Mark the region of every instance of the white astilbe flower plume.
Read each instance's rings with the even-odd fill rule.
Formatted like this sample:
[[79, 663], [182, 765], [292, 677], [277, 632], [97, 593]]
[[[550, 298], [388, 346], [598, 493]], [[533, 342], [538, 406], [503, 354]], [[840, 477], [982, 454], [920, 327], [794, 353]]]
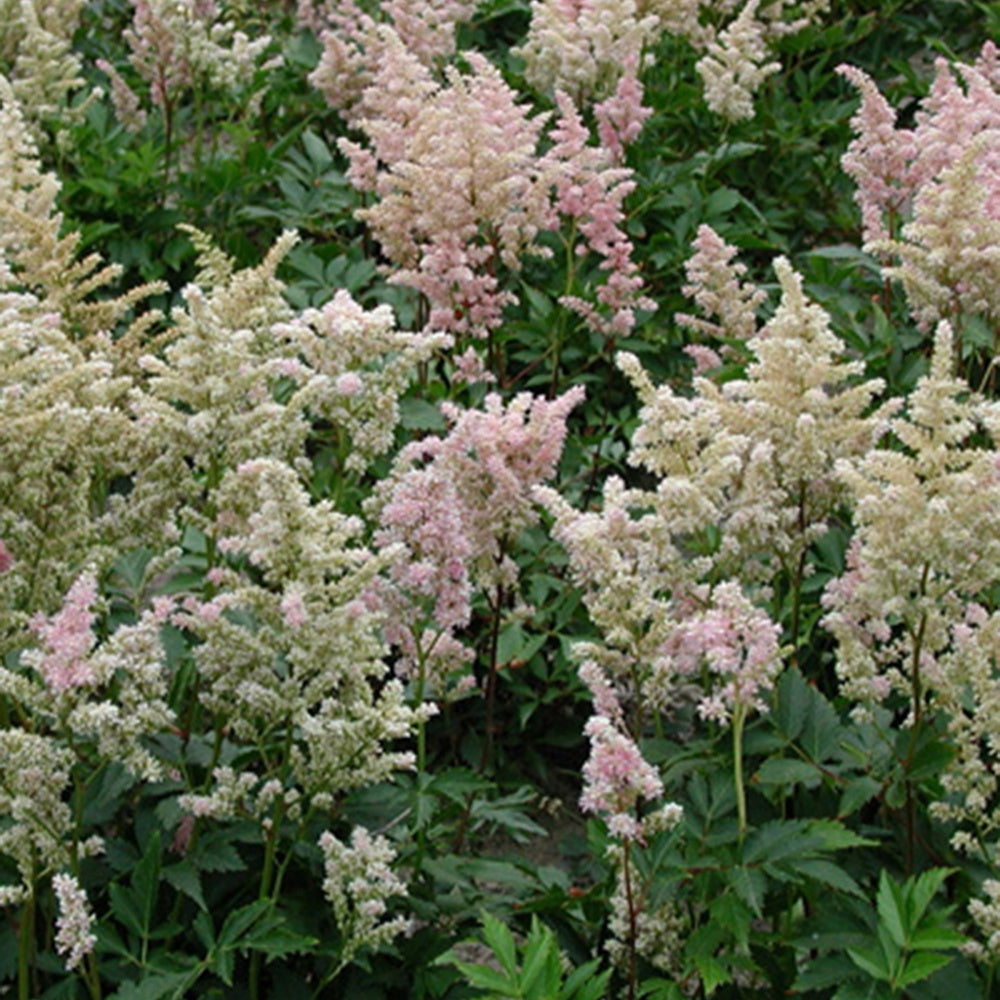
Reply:
[[74, 876], [64, 873], [53, 876], [53, 887], [58, 905], [55, 942], [57, 952], [64, 957], [67, 970], [73, 970], [94, 949], [97, 939], [93, 930], [94, 916], [85, 893]]
[[340, 962], [342, 966], [348, 964], [359, 950], [377, 947], [407, 930], [411, 921], [405, 916], [388, 917], [388, 899], [406, 894], [406, 886], [391, 868], [396, 853], [384, 837], [372, 835], [362, 827], [354, 827], [348, 845], [327, 831], [320, 836], [319, 844], [324, 856], [325, 877], [322, 889], [333, 910], [336, 921], [342, 935]]
[[953, 375], [953, 333], [945, 321], [938, 326], [931, 372], [919, 380], [909, 399], [906, 413], [890, 421], [890, 429], [901, 448], [878, 448], [838, 466], [838, 474], [854, 501], [855, 534], [848, 554], [847, 573], [829, 584], [823, 601], [828, 611], [824, 623], [838, 641], [838, 671], [847, 695], [863, 703], [883, 700], [894, 689], [911, 701], [911, 710], [918, 713], [929, 696], [948, 682], [938, 658], [949, 648], [951, 625], [960, 619], [967, 604], [993, 585], [1000, 548], [999, 464], [994, 449], [969, 443], [977, 429], [986, 428], [994, 435], [1000, 427], [1000, 407], [973, 397], [965, 383]]

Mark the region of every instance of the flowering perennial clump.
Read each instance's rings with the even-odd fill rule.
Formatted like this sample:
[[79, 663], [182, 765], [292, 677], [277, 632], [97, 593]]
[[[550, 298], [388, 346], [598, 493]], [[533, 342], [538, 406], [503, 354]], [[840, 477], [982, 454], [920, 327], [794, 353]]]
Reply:
[[[623, 145], [635, 138], [645, 115], [637, 80], [632, 72], [597, 115], [603, 145], [589, 145], [590, 134], [567, 96], [558, 96], [559, 116], [549, 132], [552, 148], [540, 153], [547, 116], [530, 116], [495, 67], [478, 53], [468, 53], [469, 73], [448, 68], [442, 85], [387, 26], [376, 30], [380, 58], [371, 80], [345, 112], [348, 121], [367, 138], [367, 147], [345, 139], [339, 143], [352, 162], [349, 176], [358, 188], [374, 192], [378, 200], [358, 213], [371, 229], [392, 265], [389, 281], [418, 289], [430, 303], [425, 328], [480, 338], [500, 326], [504, 308], [515, 300], [502, 272], [517, 273], [525, 256], [547, 256], [551, 251], [536, 241], [541, 232], [557, 230], [565, 217], [576, 221], [582, 239], [575, 251], [596, 253], [608, 278], [595, 290], [599, 306], [570, 293], [561, 300], [601, 331], [618, 336], [634, 328], [636, 308], [652, 309], [632, 258], [632, 244], [624, 232], [623, 201], [633, 187], [628, 170], [618, 165]], [[317, 81], [334, 100], [343, 93], [336, 79]]]
[[584, 397], [580, 387], [551, 401], [522, 392], [505, 407], [497, 394], [488, 394], [483, 410], [463, 410], [451, 405], [442, 408], [452, 427], [446, 437], [427, 437], [402, 448], [390, 477], [381, 484], [368, 508], [381, 524], [374, 541], [394, 561], [388, 580], [380, 584], [378, 601], [389, 611], [385, 635], [402, 654], [399, 671], [412, 676], [432, 664], [437, 688], [444, 689], [446, 677], [473, 655], [455, 636], [469, 621], [473, 586], [489, 596], [496, 613], [517, 585], [517, 567], [511, 555], [519, 534], [538, 518], [531, 499], [531, 488], [553, 476], [565, 440], [567, 415]]
[[896, 114], [868, 76], [855, 67], [841, 67], [841, 73], [860, 90], [863, 100], [852, 122], [857, 135], [843, 158], [843, 166], [858, 186], [856, 198], [862, 210], [865, 247], [886, 261], [885, 275], [901, 280], [914, 316], [925, 329], [944, 317], [957, 322], [962, 314], [983, 317], [995, 326], [1000, 316], [1000, 303], [996, 296], [1000, 235], [1000, 167], [996, 153], [1000, 122], [1000, 77], [996, 44], [987, 42], [975, 63], [951, 66], [943, 59], [937, 59], [930, 94], [922, 101], [911, 130], [896, 127]]

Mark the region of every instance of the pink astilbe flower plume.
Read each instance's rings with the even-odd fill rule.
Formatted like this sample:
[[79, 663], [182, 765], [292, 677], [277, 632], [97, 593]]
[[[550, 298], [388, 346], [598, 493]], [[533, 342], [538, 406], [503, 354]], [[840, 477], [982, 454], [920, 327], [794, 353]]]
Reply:
[[618, 729], [611, 720], [602, 715], [593, 715], [585, 726], [585, 733], [590, 741], [590, 754], [583, 768], [584, 789], [580, 799], [581, 811], [602, 815], [605, 819], [612, 835], [625, 840], [637, 840], [642, 838], [642, 827], [634, 811], [640, 799], [650, 801], [662, 796], [664, 789], [659, 774], [644, 758], [633, 740]]
[[530, 490], [553, 475], [565, 440], [567, 415], [585, 394], [579, 387], [551, 401], [522, 392], [505, 407], [498, 395], [488, 394], [482, 410], [464, 410], [447, 404], [441, 407], [452, 428], [445, 437], [429, 437], [406, 446], [399, 454], [392, 474], [379, 488], [367, 509], [380, 523], [374, 539], [379, 550], [396, 553], [389, 578], [373, 589], [372, 599], [388, 612], [384, 633], [402, 656], [400, 670], [408, 676], [420, 662], [441, 678], [471, 658], [471, 653], [454, 634], [469, 623], [472, 590], [511, 592], [518, 574], [509, 552], [520, 532], [537, 518]]
[[68, 592], [62, 609], [49, 618], [39, 615], [32, 619], [31, 629], [41, 641], [43, 652], [34, 665], [49, 687], [57, 692], [94, 683], [95, 675], [87, 657], [96, 642], [92, 630], [95, 616], [91, 609], [98, 596], [95, 576], [91, 573], [84, 573], [78, 577]]
[[853, 67], [838, 68], [862, 93], [862, 105], [852, 120], [857, 135], [842, 160], [843, 167], [858, 185], [856, 199], [861, 207], [866, 250], [878, 255], [887, 265], [885, 275], [902, 281], [913, 316], [924, 330], [943, 319], [957, 321], [962, 313], [982, 316], [992, 323], [1000, 316], [997, 276], [1000, 272], [1000, 157], [997, 138], [1000, 134], [1000, 80], [996, 71], [998, 49], [989, 41], [974, 64], [958, 64], [953, 70], [944, 59], [937, 60], [932, 88], [915, 115], [914, 129], [896, 129], [895, 113], [865, 73]]

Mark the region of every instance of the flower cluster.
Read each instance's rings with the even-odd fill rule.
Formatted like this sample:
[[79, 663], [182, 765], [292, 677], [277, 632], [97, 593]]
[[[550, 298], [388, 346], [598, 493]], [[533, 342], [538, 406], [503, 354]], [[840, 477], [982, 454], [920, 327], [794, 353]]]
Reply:
[[[597, 306], [578, 297], [564, 299], [599, 330], [622, 335], [635, 325], [634, 309], [653, 307], [641, 294], [642, 282], [631, 256], [633, 247], [624, 232], [623, 200], [633, 187], [627, 170], [617, 165], [624, 145], [636, 136], [645, 116], [633, 64], [616, 92], [599, 108], [598, 125], [604, 145], [589, 145], [590, 135], [568, 97], [559, 95], [559, 118], [549, 131], [550, 149], [541, 153], [547, 116], [529, 116], [497, 69], [478, 53], [467, 53], [468, 73], [448, 68], [442, 85], [387, 25], [371, 29], [379, 58], [368, 82], [344, 111], [348, 121], [367, 138], [366, 147], [345, 138], [339, 145], [352, 161], [349, 175], [357, 187], [374, 192], [378, 201], [359, 212], [391, 262], [390, 281], [420, 290], [431, 304], [425, 327], [479, 338], [500, 325], [504, 308], [515, 299], [502, 280], [504, 270], [517, 272], [525, 255], [545, 256], [550, 252], [536, 241], [541, 232], [558, 230], [563, 218], [576, 220], [582, 238], [579, 252], [595, 251], [608, 278], [596, 290]], [[334, 78], [315, 80], [335, 100], [343, 95]]]
[[973, 64], [958, 64], [953, 70], [944, 59], [937, 60], [930, 94], [922, 101], [912, 129], [897, 128], [895, 112], [866, 75], [855, 67], [841, 67], [842, 74], [860, 90], [863, 100], [852, 122], [856, 135], [843, 159], [843, 166], [858, 186], [856, 199], [861, 207], [866, 248], [893, 263], [885, 273], [902, 281], [914, 316], [926, 328], [942, 318], [957, 319], [961, 313], [982, 316], [994, 324], [1000, 317], [1000, 302], [996, 295], [1000, 238], [1000, 165], [996, 153], [1000, 122], [1000, 73], [997, 47], [989, 41]]
[[94, 949], [97, 939], [93, 929], [94, 917], [86, 895], [74, 876], [63, 873], [53, 876], [52, 882], [58, 905], [55, 941], [57, 952], [65, 957], [66, 969], [73, 970]]
[[[321, 64], [314, 77], [314, 83], [327, 94], [337, 106], [350, 101], [369, 80], [379, 58], [377, 22], [353, 0], [299, 0], [297, 8], [298, 21], [318, 34], [324, 46]], [[454, 54], [456, 26], [470, 19], [475, 7], [473, 0], [385, 0], [379, 6], [379, 14], [405, 48], [423, 65], [430, 67]]]
[[384, 837], [372, 836], [363, 827], [354, 827], [348, 846], [327, 830], [318, 840], [324, 857], [325, 877], [322, 889], [332, 908], [343, 939], [341, 946], [341, 962], [346, 965], [359, 949], [377, 947], [407, 930], [410, 922], [406, 916], [387, 917], [389, 897], [406, 895], [406, 886], [392, 870], [391, 864], [395, 857], [394, 849]]
[[590, 754], [583, 768], [584, 789], [580, 801], [582, 811], [600, 814], [605, 818], [612, 836], [624, 840], [642, 840], [642, 824], [635, 814], [636, 806], [640, 798], [650, 801], [660, 797], [664, 790], [659, 774], [643, 757], [633, 740], [621, 732], [611, 720], [601, 715], [593, 715], [587, 723], [585, 733], [590, 741]]
[[74, 107], [69, 106], [71, 96], [85, 85], [80, 57], [72, 50], [72, 36], [79, 26], [84, 0], [4, 0], [0, 4], [0, 71], [9, 78], [16, 96], [34, 121], [58, 127], [81, 118], [89, 99]]
[[[642, 421], [633, 438], [632, 461], [664, 478], [657, 492], [657, 506], [680, 533], [711, 522], [723, 531], [715, 563], [751, 582], [763, 582], [779, 567], [793, 574], [809, 545], [826, 531], [826, 518], [844, 494], [833, 471], [839, 458], [862, 454], [883, 434], [893, 403], [868, 412], [883, 384], [878, 380], [858, 381], [863, 369], [859, 362], [842, 360], [844, 345], [830, 330], [828, 314], [804, 296], [801, 279], [782, 258], [774, 264], [783, 296], [772, 319], [744, 343], [751, 358], [744, 378], [728, 380], [720, 386], [704, 376], [694, 378], [695, 396], [682, 397], [667, 386], [654, 388], [634, 357], [622, 354], [619, 364], [636, 387], [643, 403]], [[756, 293], [738, 292], [731, 302], [702, 296], [708, 306], [732, 312], [727, 322], [741, 324], [732, 333], [746, 334]]]
[[953, 335], [947, 322], [941, 324], [936, 335], [932, 368], [911, 393], [906, 414], [890, 420], [890, 430], [902, 448], [879, 447], [838, 467], [838, 474], [854, 500], [855, 533], [848, 555], [848, 572], [827, 586], [825, 625], [838, 640], [838, 670], [846, 694], [863, 702], [882, 701], [894, 690], [911, 700], [911, 713], [919, 713], [927, 694], [948, 683], [939, 659], [950, 644], [951, 624], [992, 584], [1000, 548], [997, 490], [1000, 474], [996, 451], [969, 442], [978, 428], [995, 434], [1000, 416], [997, 406], [970, 397], [967, 385], [952, 374]]
[[451, 405], [442, 408], [452, 426], [446, 437], [427, 437], [402, 449], [389, 476], [378, 488], [367, 510], [380, 521], [375, 544], [394, 559], [388, 580], [381, 586], [379, 601], [389, 612], [386, 637], [403, 654], [399, 669], [409, 675], [432, 664], [440, 689], [446, 676], [471, 656], [453, 634], [469, 622], [472, 586], [497, 599], [513, 592], [518, 572], [510, 553], [520, 533], [538, 518], [531, 499], [531, 488], [553, 476], [565, 440], [567, 414], [582, 400], [583, 388], [577, 388], [550, 402], [523, 392], [505, 406], [498, 395], [488, 394], [483, 410], [463, 410]]
[[[245, 85], [258, 70], [265, 70], [280, 64], [280, 57], [264, 60], [272, 40], [266, 35], [252, 39], [231, 20], [223, 18], [216, 0], [131, 0], [134, 10], [133, 21], [123, 34], [131, 50], [130, 60], [134, 68], [148, 84], [154, 105], [165, 111], [174, 107], [183, 92], [203, 81], [229, 91]], [[133, 106], [135, 101], [127, 95], [127, 86], [118, 74], [114, 73], [111, 78], [122, 106]]]
[[64, 800], [74, 756], [70, 750], [45, 736], [16, 728], [0, 729], [0, 811], [6, 820], [0, 835], [0, 854], [14, 861], [22, 884], [0, 886], [0, 906], [11, 905], [31, 896], [37, 879], [48, 873], [68, 867], [74, 859], [71, 835], [74, 825], [71, 810]]
[[[724, 341], [746, 341], [757, 332], [756, 311], [766, 298], [766, 294], [751, 283], [742, 281], [747, 269], [742, 262], [732, 262], [738, 250], [726, 242], [708, 225], [701, 225], [692, 244], [695, 252], [686, 262], [685, 271], [688, 283], [682, 288], [684, 295], [693, 300], [705, 316], [714, 317], [714, 321], [681, 312], [674, 317], [677, 323], [697, 334]], [[685, 350], [694, 358], [696, 371], [699, 375], [721, 364], [721, 356], [712, 348], [697, 342], [687, 346]], [[737, 356], [733, 344], [723, 343], [722, 356]]]
[[[34, 295], [34, 302], [22, 298], [19, 309], [36, 317], [58, 314], [68, 337], [75, 339], [90, 337], [98, 349], [105, 345], [96, 335], [112, 331], [137, 303], [164, 288], [158, 284], [142, 285], [122, 295], [106, 295], [97, 300], [93, 293], [106, 290], [122, 274], [120, 266], [104, 264], [96, 252], [78, 259], [77, 252], [81, 238], [79, 232], [65, 232], [64, 220], [56, 205], [61, 185], [55, 175], [42, 169], [36, 141], [31, 133], [21, 105], [10, 82], [0, 74], [0, 132], [6, 137], [0, 156], [0, 290]], [[118, 350], [122, 350], [157, 318], [153, 312], [135, 318]]]
[[525, 76], [537, 89], [569, 94], [578, 106], [612, 94], [625, 68], [631, 65], [634, 74], [641, 53], [655, 39], [660, 21], [652, 10], [657, 4], [648, 0], [533, 0], [527, 39], [514, 52], [525, 60]]

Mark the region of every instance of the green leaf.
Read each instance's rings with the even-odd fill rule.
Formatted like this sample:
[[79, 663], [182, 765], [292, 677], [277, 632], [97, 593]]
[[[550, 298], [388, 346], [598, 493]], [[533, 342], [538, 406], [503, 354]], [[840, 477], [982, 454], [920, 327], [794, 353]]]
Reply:
[[603, 1000], [606, 994], [606, 988], [612, 973], [611, 968], [599, 973], [600, 961], [595, 959], [576, 969], [568, 976], [560, 993], [560, 1000]]
[[400, 426], [407, 429], [425, 431], [443, 431], [446, 426], [445, 420], [436, 406], [423, 399], [412, 397], [405, 397], [399, 402], [400, 420]]
[[695, 958], [695, 963], [702, 981], [703, 987], [706, 995], [711, 996], [717, 987], [731, 981], [731, 976], [728, 970], [719, 960], [712, 956], [700, 956]]
[[793, 861], [790, 866], [797, 872], [824, 885], [846, 892], [859, 898], [866, 898], [865, 894], [857, 883], [844, 869], [832, 862], [821, 858], [810, 858]]
[[846, 953], [858, 967], [874, 978], [882, 981], [889, 982], [891, 977], [890, 971], [886, 963], [885, 957], [880, 949], [871, 948], [863, 950], [849, 948]]
[[211, 872], [236, 872], [246, 870], [246, 864], [234, 846], [225, 837], [225, 831], [212, 831], [199, 838], [194, 848], [189, 854], [187, 860], [198, 870]]
[[288, 926], [279, 917], [272, 921], [265, 920], [254, 926], [241, 942], [241, 947], [251, 951], [261, 952], [270, 960], [292, 954], [303, 954], [312, 951], [319, 942], [317, 938], [303, 934]]
[[881, 792], [881, 784], [873, 778], [866, 774], [848, 783], [841, 797], [838, 809], [838, 817], [843, 818], [852, 814], [876, 796]]
[[435, 775], [427, 786], [427, 790], [464, 805], [466, 797], [471, 794], [493, 787], [493, 783], [466, 768], [454, 768]]
[[108, 888], [112, 914], [128, 931], [138, 937], [142, 937], [144, 932], [141, 911], [135, 897], [134, 893], [119, 883], [111, 883]]
[[956, 948], [965, 943], [967, 938], [958, 932], [948, 927], [935, 924], [928, 926], [921, 926], [910, 936], [909, 945], [910, 949], [915, 951], [920, 949], [933, 950], [940, 950]]
[[168, 866], [162, 870], [165, 879], [171, 886], [191, 899], [204, 911], [208, 909], [203, 893], [200, 874], [188, 861], [184, 860], [176, 864]]
[[215, 942], [215, 932], [210, 915], [206, 912], [202, 912], [197, 914], [193, 922], [193, 928], [199, 940], [205, 948], [207, 953], [213, 949]]
[[160, 882], [161, 843], [159, 830], [154, 830], [145, 852], [134, 870], [131, 882], [136, 902], [136, 907], [141, 923], [141, 936], [147, 937], [152, 926], [154, 913]]
[[487, 967], [455, 960], [450, 963], [463, 974], [469, 985], [481, 990], [485, 990], [506, 998], [517, 998], [521, 996], [516, 983], [497, 970]]
[[883, 868], [880, 874], [879, 885], [876, 898], [877, 911], [881, 925], [886, 929], [892, 939], [899, 948], [906, 947], [909, 930], [903, 892]]
[[558, 987], [561, 976], [558, 949], [555, 944], [554, 935], [534, 917], [530, 934], [524, 950], [520, 980], [521, 990], [526, 997], [535, 997], [539, 1000], [546, 1000], [553, 996]]
[[753, 913], [745, 903], [733, 893], [726, 892], [714, 899], [710, 905], [709, 910], [711, 918], [727, 931], [740, 946], [747, 947]]
[[223, 925], [218, 937], [217, 943], [219, 947], [228, 948], [244, 947], [241, 939], [252, 926], [271, 908], [272, 904], [269, 899], [255, 901], [240, 908], [230, 913]]
[[160, 1000], [165, 997], [180, 998], [186, 996], [186, 991], [198, 978], [197, 971], [165, 974], [155, 974], [144, 977], [141, 981], [124, 983], [119, 990], [108, 998], [108, 1000]]
[[899, 989], [903, 989], [930, 976], [939, 969], [953, 962], [954, 956], [927, 951], [929, 952], [917, 952], [911, 955], [904, 965], [902, 970], [893, 986]]
[[738, 866], [730, 871], [728, 877], [729, 883], [742, 901], [760, 918], [763, 914], [763, 905], [767, 887], [767, 881], [765, 877], [760, 871], [742, 866]]
[[910, 928], [915, 929], [920, 922], [930, 903], [945, 881], [957, 869], [951, 868], [933, 868], [923, 873], [907, 884], [909, 903], [908, 911], [910, 920]]
[[482, 915], [482, 920], [484, 939], [494, 953], [501, 966], [512, 980], [516, 977], [517, 969], [516, 946], [512, 935], [507, 925], [497, 918], [484, 911]]
[[761, 785], [790, 785], [803, 784], [809, 787], [813, 787], [821, 781], [821, 773], [815, 764], [798, 759], [790, 758], [768, 758], [756, 773], [755, 782]]

